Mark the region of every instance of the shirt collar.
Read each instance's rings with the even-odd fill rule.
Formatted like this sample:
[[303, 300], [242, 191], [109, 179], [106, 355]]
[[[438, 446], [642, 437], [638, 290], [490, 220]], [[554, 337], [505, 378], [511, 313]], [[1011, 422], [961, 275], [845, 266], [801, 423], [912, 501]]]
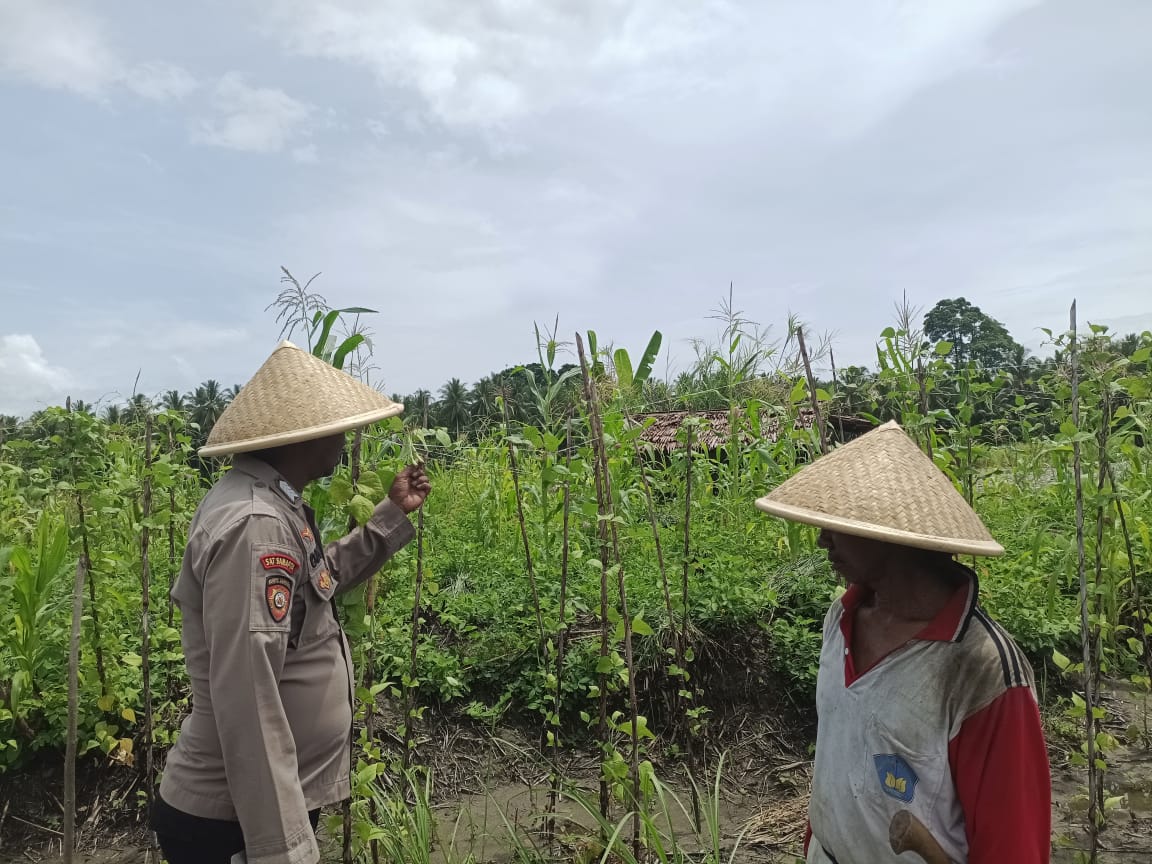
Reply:
[[[921, 641], [959, 642], [964, 636], [979, 599], [979, 581], [975, 572], [958, 562], [953, 562], [953, 566], [959, 570], [966, 578], [966, 584], [960, 586], [945, 606], [932, 621], [921, 630], [914, 638]], [[858, 607], [868, 598], [870, 591], [858, 584], [851, 584], [841, 598], [845, 616], [853, 616]]]
[[265, 484], [291, 506], [299, 509], [303, 500], [301, 494], [277, 471], [269, 464], [258, 458], [243, 454], [239, 454], [233, 458], [233, 469], [245, 474]]

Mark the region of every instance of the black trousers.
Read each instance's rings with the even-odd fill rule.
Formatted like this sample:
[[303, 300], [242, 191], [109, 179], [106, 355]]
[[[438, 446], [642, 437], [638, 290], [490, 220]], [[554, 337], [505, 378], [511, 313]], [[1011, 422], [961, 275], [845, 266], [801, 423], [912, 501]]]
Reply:
[[[169, 864], [229, 864], [233, 856], [245, 849], [243, 834], [238, 822], [197, 817], [171, 807], [157, 795], [150, 818], [151, 829], [156, 833], [162, 853]], [[309, 812], [309, 818], [314, 831], [317, 827], [320, 813], [318, 809]]]

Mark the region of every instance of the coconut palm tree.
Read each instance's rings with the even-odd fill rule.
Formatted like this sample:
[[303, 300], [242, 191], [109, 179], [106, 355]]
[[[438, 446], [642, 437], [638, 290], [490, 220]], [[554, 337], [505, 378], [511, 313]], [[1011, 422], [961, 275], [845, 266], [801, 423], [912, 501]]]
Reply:
[[190, 419], [200, 427], [200, 434], [205, 439], [228, 404], [226, 393], [222, 391], [218, 382], [210, 379], [198, 386], [190, 398]]
[[0, 414], [0, 445], [15, 433], [20, 425], [20, 420], [17, 416]]
[[120, 405], [110, 404], [104, 410], [102, 418], [107, 425], [121, 425], [124, 421], [124, 412]]
[[131, 422], [136, 423], [143, 423], [146, 417], [151, 413], [152, 407], [150, 400], [143, 394], [136, 393], [129, 401], [126, 407], [126, 419]]
[[497, 401], [500, 395], [500, 385], [494, 376], [484, 376], [474, 386], [470, 394], [469, 412], [474, 426], [484, 426], [500, 417], [501, 412]]
[[166, 410], [178, 413], [186, 413], [188, 406], [188, 402], [186, 397], [176, 390], [169, 390], [164, 395], [162, 401], [162, 407]]
[[438, 406], [438, 420], [458, 437], [463, 429], [468, 427], [471, 417], [468, 390], [459, 378], [453, 378], [441, 388]]

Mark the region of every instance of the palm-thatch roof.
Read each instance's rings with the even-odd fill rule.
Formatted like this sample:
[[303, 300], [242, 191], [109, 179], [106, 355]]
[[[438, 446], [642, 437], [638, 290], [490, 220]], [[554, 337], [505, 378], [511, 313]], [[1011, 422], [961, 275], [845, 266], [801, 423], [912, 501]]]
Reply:
[[[670, 411], [639, 415], [633, 418], [634, 422], [645, 427], [639, 439], [660, 452], [668, 453], [683, 447], [681, 429], [689, 417], [702, 421], [693, 433], [693, 450], [712, 452], [727, 447], [731, 439], [728, 410]], [[832, 437], [839, 440], [849, 440], [873, 428], [873, 423], [860, 417], [828, 417], [825, 422]], [[760, 440], [777, 441], [780, 435], [781, 415], [763, 410], [760, 415]], [[793, 421], [793, 430], [812, 429], [814, 422], [814, 413], [809, 407], [800, 411]], [[746, 422], [740, 422], [739, 437], [742, 444], [750, 444], [757, 440]], [[741, 421], [747, 420], [741, 412]]]

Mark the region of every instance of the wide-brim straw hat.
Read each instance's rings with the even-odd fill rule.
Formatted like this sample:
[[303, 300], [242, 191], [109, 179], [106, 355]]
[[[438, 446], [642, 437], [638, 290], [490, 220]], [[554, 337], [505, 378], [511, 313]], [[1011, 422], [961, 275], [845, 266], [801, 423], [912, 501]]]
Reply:
[[992, 538], [985, 525], [944, 473], [925, 454], [897, 423], [889, 422], [823, 456], [801, 470], [755, 504], [759, 509], [781, 518], [865, 538], [947, 553], [993, 556], [1003, 555], [1004, 548]]
[[216, 456], [261, 450], [320, 438], [358, 428], [401, 413], [404, 407], [288, 341], [283, 341], [275, 350], [220, 416], [210, 433], [205, 446], [198, 450], [201, 456]]

